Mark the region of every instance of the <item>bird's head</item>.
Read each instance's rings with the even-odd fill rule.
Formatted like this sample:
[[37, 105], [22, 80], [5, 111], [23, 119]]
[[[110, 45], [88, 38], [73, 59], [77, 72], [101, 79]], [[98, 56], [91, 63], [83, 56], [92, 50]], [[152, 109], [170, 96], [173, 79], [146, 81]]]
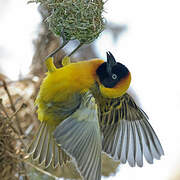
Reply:
[[131, 80], [131, 75], [129, 71], [126, 66], [116, 61], [114, 57], [111, 53], [112, 52], [107, 52], [107, 62], [102, 63], [98, 68], [96, 71], [96, 73], [98, 77], [98, 82], [102, 95], [109, 98], [116, 98], [121, 96], [126, 92], [129, 87]]

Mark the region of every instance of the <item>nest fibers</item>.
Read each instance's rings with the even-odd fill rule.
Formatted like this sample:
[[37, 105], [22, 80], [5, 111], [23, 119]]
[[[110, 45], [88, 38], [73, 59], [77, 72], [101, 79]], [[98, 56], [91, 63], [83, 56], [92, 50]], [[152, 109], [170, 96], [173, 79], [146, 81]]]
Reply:
[[101, 0], [34, 0], [32, 1], [38, 3], [39, 1], [41, 5], [46, 6], [50, 13], [50, 15], [47, 19], [48, 24], [49, 22], [49, 27], [52, 32], [57, 35], [63, 37], [63, 39], [67, 41], [76, 39], [80, 41], [80, 43], [84, 43], [86, 44], [90, 43], [95, 40], [104, 29], [104, 20], [102, 16], [104, 2]]
[[17, 179], [19, 179], [15, 176], [18, 174], [19, 164], [16, 162], [18, 161], [16, 157], [17, 157], [17, 152], [15, 147], [16, 145], [16, 141], [14, 137], [12, 130], [7, 123], [7, 119], [0, 113], [0, 179], [8, 180]]

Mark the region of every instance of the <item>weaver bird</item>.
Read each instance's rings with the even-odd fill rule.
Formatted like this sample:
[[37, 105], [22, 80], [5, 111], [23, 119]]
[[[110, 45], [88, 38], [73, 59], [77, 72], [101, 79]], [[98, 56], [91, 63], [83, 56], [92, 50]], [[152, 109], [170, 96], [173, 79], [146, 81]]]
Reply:
[[37, 113], [41, 124], [36, 136], [28, 151], [37, 162], [47, 167], [51, 164], [54, 168], [73, 159], [77, 169], [84, 180], [101, 180], [101, 152], [104, 152], [114, 159], [123, 163], [128, 162], [130, 166], [143, 166], [143, 154], [148, 163], [153, 163], [153, 159], [159, 159], [164, 153], [161, 145], [153, 129], [148, 121], [148, 117], [142, 109], [138, 107], [131, 96], [126, 92], [129, 87], [131, 80], [131, 75], [126, 66], [116, 61], [111, 53], [107, 51], [107, 63], [100, 59], [96, 59], [74, 63], [69, 63], [63, 62], [64, 67], [58, 69], [54, 66], [52, 57], [47, 59], [46, 63], [48, 70], [47, 75], [41, 85], [39, 93], [35, 102], [38, 108]]

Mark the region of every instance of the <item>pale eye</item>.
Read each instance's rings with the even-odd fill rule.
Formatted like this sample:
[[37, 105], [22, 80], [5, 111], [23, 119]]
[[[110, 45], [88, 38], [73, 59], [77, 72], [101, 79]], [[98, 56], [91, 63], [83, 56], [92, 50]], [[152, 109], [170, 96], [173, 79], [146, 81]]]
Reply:
[[117, 75], [116, 74], [112, 74], [112, 79], [115, 79], [113, 80], [117, 79]]

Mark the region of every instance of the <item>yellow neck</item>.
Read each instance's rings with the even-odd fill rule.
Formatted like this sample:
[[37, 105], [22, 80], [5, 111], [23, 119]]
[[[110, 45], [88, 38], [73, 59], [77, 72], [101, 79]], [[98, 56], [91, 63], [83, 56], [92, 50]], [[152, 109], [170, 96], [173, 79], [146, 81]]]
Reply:
[[130, 85], [131, 79], [131, 75], [129, 72], [129, 75], [120, 81], [115, 87], [111, 88], [107, 88], [103, 86], [103, 85], [99, 83], [100, 89], [100, 91], [104, 97], [109, 98], [116, 98], [121, 96], [126, 92]]

